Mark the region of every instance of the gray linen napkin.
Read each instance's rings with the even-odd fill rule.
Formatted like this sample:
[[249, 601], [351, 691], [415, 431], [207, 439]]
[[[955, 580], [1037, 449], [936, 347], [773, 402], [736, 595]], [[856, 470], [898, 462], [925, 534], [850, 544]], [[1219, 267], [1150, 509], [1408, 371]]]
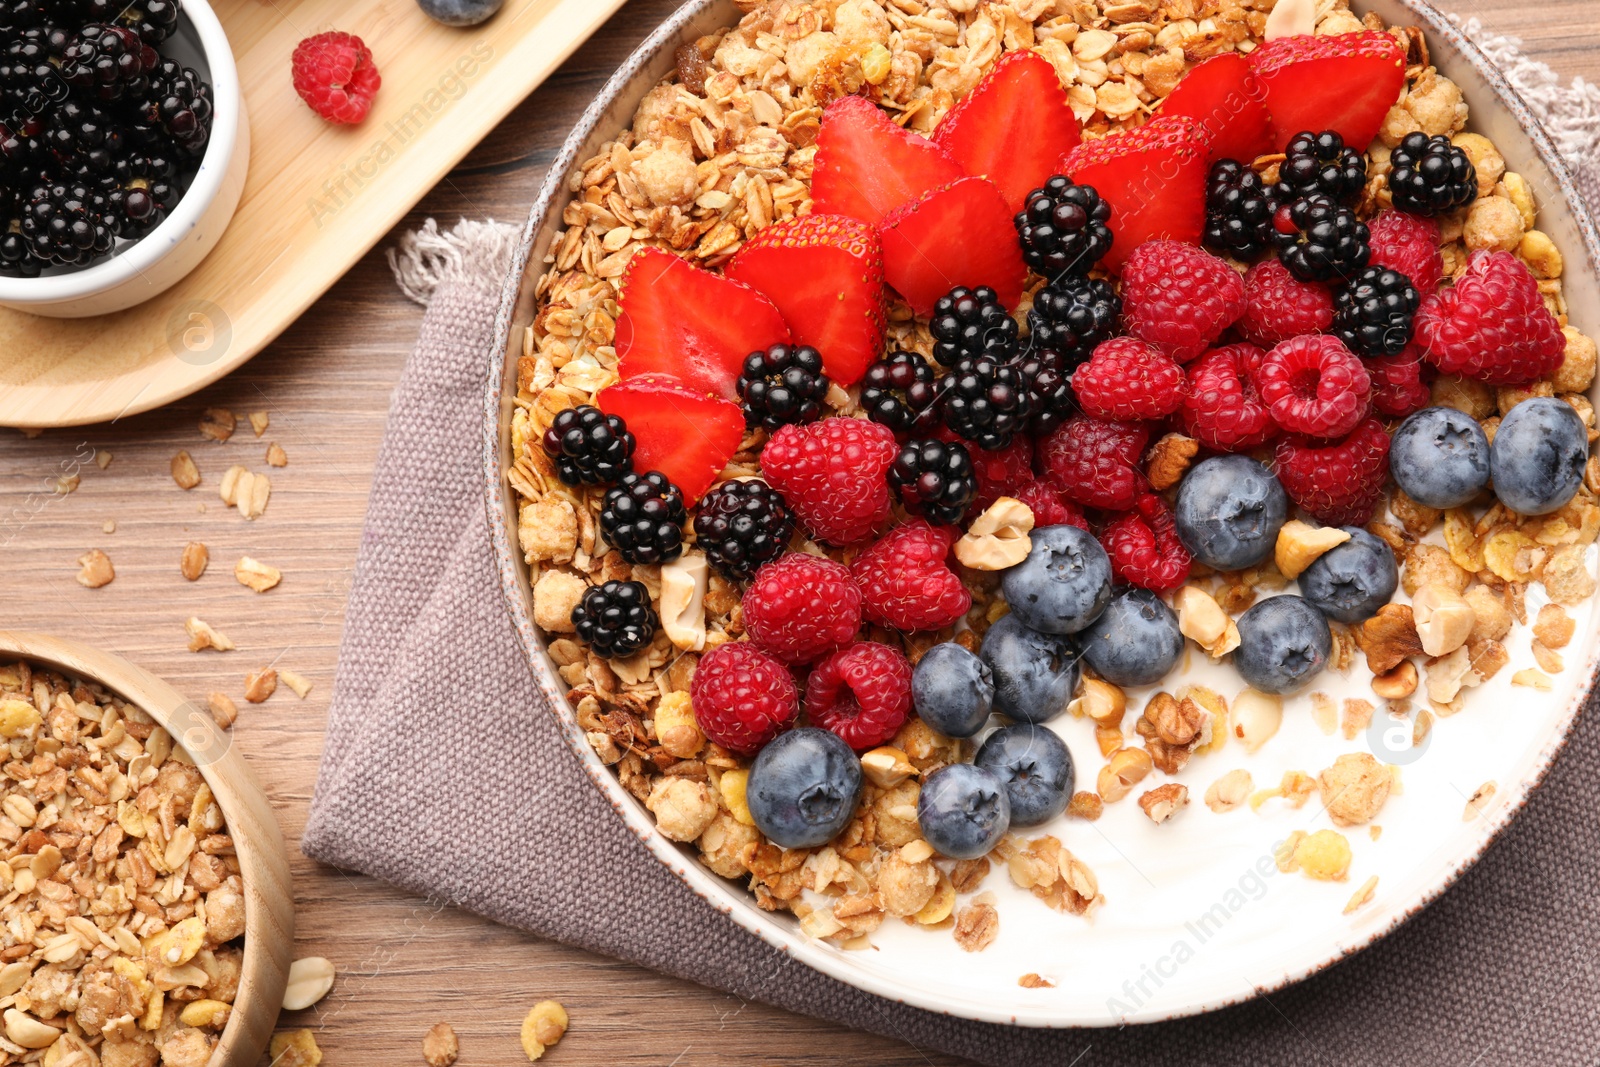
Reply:
[[[969, 1022], [878, 998], [821, 975], [752, 937], [700, 899], [651, 857], [580, 770], [543, 703], [503, 607], [480, 485], [480, 413], [486, 361], [510, 239], [504, 228], [468, 223], [447, 241], [430, 228], [422, 236], [431, 254], [401, 278], [415, 296], [432, 290], [421, 336], [394, 394], [350, 597], [325, 752], [302, 850], [314, 859], [365, 873], [522, 929], [734, 993], [1001, 1067], [1044, 1065], [1171, 1067], [1387, 1064], [1594, 1066], [1600, 1053], [1600, 902], [1595, 810], [1600, 791], [1600, 716], [1586, 712], [1545, 784], [1485, 858], [1442, 898], [1381, 943], [1299, 985], [1196, 1019], [1116, 1030], [1041, 1031]], [[1597, 94], [1565, 89], [1535, 70], [1523, 81], [1537, 107], [1558, 108], [1558, 134], [1593, 138]], [[672, 920], [643, 928], [613, 922], [643, 898]], [[1504, 47], [1496, 57], [1515, 74], [1529, 68]]]

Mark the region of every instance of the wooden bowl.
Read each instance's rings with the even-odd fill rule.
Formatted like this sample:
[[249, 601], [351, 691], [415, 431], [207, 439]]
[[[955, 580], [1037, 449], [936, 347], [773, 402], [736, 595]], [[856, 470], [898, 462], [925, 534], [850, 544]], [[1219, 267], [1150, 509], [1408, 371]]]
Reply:
[[121, 658], [77, 642], [40, 635], [0, 630], [0, 661], [18, 658], [99, 684], [145, 711], [191, 756], [223, 812], [241, 867], [246, 916], [242, 972], [234, 1008], [210, 1060], [211, 1067], [253, 1067], [266, 1049], [280, 1011], [293, 952], [294, 918], [291, 876], [284, 839], [263, 790], [228, 734], [218, 728], [205, 708], [189, 700], [163, 680]]

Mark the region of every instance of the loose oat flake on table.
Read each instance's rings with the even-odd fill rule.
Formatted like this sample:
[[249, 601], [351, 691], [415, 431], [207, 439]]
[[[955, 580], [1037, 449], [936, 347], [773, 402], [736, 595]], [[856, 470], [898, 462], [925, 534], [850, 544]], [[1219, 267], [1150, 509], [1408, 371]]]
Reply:
[[[1561, 250], [1536, 224], [1535, 190], [1472, 125], [1462, 90], [1432, 67], [1423, 33], [1322, 0], [1270, 20], [1272, 0], [746, 1], [738, 25], [687, 45], [625, 131], [581, 167], [536, 287], [537, 315], [522, 342], [511, 470], [537, 622], [589, 743], [670, 838], [815, 937], [863, 949], [890, 918], [941, 932], [976, 953], [1025, 917], [993, 893], [992, 868], [1047, 907], [1083, 919], [1121, 905], [1074, 848], [1101, 853], [1089, 823], [1124, 805], [1141, 811], [1142, 834], [1194, 848], [1224, 820], [1260, 820], [1255, 870], [1361, 885], [1325, 901], [1357, 922], [1375, 892], [1376, 818], [1405, 819], [1401, 772], [1496, 676], [1544, 689], [1595, 590], [1590, 547], [1600, 534], [1592, 340], [1566, 321]], [[1273, 763], [1273, 739], [1308, 722], [1324, 741], [1316, 766]]]

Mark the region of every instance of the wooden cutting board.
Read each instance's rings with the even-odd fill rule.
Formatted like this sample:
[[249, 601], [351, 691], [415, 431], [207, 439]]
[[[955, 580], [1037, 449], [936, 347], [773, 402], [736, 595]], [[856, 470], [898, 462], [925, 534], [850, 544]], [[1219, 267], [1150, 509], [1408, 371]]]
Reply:
[[[412, 0], [213, 0], [235, 53], [252, 132], [249, 177], [236, 215], [217, 247], [187, 279], [149, 302], [112, 315], [76, 320], [49, 319], [0, 308], [0, 426], [51, 427], [109, 421], [169, 403], [220, 378], [260, 351], [382, 237], [434, 185], [620, 6], [624, 0], [509, 0], [496, 16], [478, 28], [454, 29], [429, 20]], [[384, 81], [367, 121], [354, 129], [325, 123], [301, 102], [290, 84], [290, 57], [299, 39], [332, 28], [360, 35], [373, 51]]]

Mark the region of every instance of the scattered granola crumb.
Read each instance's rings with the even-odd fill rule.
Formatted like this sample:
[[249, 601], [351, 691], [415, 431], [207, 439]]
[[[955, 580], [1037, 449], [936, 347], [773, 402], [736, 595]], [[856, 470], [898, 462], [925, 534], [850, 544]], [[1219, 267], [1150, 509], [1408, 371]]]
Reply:
[[253, 473], [241, 466], [235, 465], [226, 472], [219, 490], [219, 494], [224, 503], [237, 509], [244, 519], [253, 520], [264, 511], [270, 498], [270, 482], [266, 475]]
[[189, 649], [193, 652], [199, 652], [208, 648], [223, 652], [235, 650], [237, 646], [227, 637], [197, 617], [190, 616], [185, 622], [185, 629], [189, 636]]
[[422, 1045], [424, 1060], [431, 1067], [452, 1067], [459, 1055], [459, 1040], [453, 1028], [447, 1022], [438, 1022], [423, 1037]]
[[1343, 703], [1342, 733], [1346, 740], [1353, 740], [1368, 727], [1375, 709], [1373, 704], [1365, 700], [1354, 698], [1347, 698]]
[[1534, 637], [1549, 649], [1560, 649], [1568, 644], [1575, 631], [1575, 622], [1560, 605], [1548, 603], [1540, 608], [1533, 629]]
[[1339, 832], [1329, 829], [1322, 829], [1301, 838], [1294, 847], [1293, 861], [1307, 876], [1317, 880], [1340, 881], [1346, 879], [1352, 855], [1348, 840]]
[[991, 904], [974, 902], [957, 912], [954, 930], [954, 937], [958, 945], [966, 952], [979, 952], [988, 947], [997, 935], [999, 922], [997, 909]]
[[296, 694], [298, 698], [304, 699], [313, 688], [313, 684], [309, 679], [291, 670], [283, 669], [278, 672], [280, 680], [289, 686]]
[[248, 419], [255, 437], [260, 438], [265, 433], [270, 423], [269, 413], [265, 411], [253, 411], [248, 414]]
[[282, 574], [278, 569], [244, 555], [236, 564], [234, 574], [239, 583], [259, 593], [263, 593], [275, 587], [281, 582]]
[[95, 457], [95, 461], [100, 470], [104, 470], [108, 468], [113, 458], [113, 454], [108, 450], [101, 449], [96, 452]]
[[238, 713], [237, 704], [227, 695], [219, 691], [213, 691], [208, 696], [208, 708], [214, 720], [221, 729], [229, 729], [237, 719]]
[[55, 494], [63, 496], [68, 495], [75, 491], [81, 483], [81, 476], [77, 474], [64, 474], [57, 477], [55, 483]]
[[273, 1067], [319, 1067], [322, 1061], [322, 1053], [315, 1041], [313, 1032], [307, 1028], [294, 1031], [277, 1033], [272, 1036], [270, 1044], [270, 1060]]
[[1351, 914], [1372, 899], [1379, 880], [1377, 874], [1368, 878], [1354, 893], [1344, 907], [1343, 914]]
[[1331, 736], [1336, 730], [1338, 717], [1337, 706], [1332, 698], [1325, 693], [1318, 691], [1310, 694], [1313, 721], [1323, 734]]
[[1511, 679], [1511, 685], [1532, 688], [1547, 692], [1555, 687], [1553, 681], [1544, 671], [1534, 668], [1525, 668], [1514, 673]]
[[1254, 787], [1253, 778], [1248, 770], [1238, 768], [1228, 772], [1211, 784], [1205, 793], [1204, 800], [1206, 804], [1213, 812], [1222, 813], [1236, 809], [1248, 799]]
[[1369, 825], [1369, 836], [1372, 841], [1376, 842], [1381, 838], [1383, 831], [1383, 826], [1376, 824]]
[[180, 450], [172, 459], [170, 464], [171, 474], [177, 485], [184, 490], [192, 489], [200, 483], [201, 475], [194, 461], [188, 452]]
[[992, 862], [986, 857], [979, 857], [975, 859], [958, 861], [952, 869], [950, 877], [953, 886], [959, 894], [974, 893], [990, 872]]
[[1388, 768], [1367, 752], [1341, 754], [1332, 765], [1319, 774], [1318, 783], [1323, 804], [1333, 822], [1341, 826], [1365, 824], [1376, 816], [1389, 797], [1392, 781]]
[[117, 528], [116, 520], [108, 519], [102, 525], [102, 532], [107, 535], [111, 535], [115, 533]]
[[209, 551], [207, 546], [200, 542], [190, 542], [184, 546], [180, 561], [180, 571], [185, 579], [196, 582], [205, 572], [209, 563]]
[[549, 1047], [555, 1045], [562, 1039], [569, 1025], [568, 1015], [561, 1004], [552, 1000], [545, 1000], [535, 1005], [523, 1022], [521, 1030], [521, 1041], [523, 1049], [530, 1061], [538, 1061]]
[[1564, 658], [1558, 653], [1546, 646], [1542, 641], [1535, 639], [1531, 645], [1532, 654], [1539, 668], [1549, 674], [1561, 673], [1564, 669]]
[[1098, 793], [1087, 791], [1078, 791], [1070, 798], [1066, 811], [1066, 815], [1092, 821], [1100, 818], [1104, 810], [1104, 802]]
[[252, 703], [261, 703], [268, 699], [277, 689], [278, 676], [276, 671], [270, 668], [263, 668], [247, 675], [245, 685], [245, 698]]
[[199, 425], [199, 431], [202, 436], [218, 442], [226, 442], [233, 434], [237, 424], [236, 416], [228, 408], [206, 408], [203, 413]]
[[278, 443], [274, 442], [268, 446], [265, 456], [265, 461], [269, 466], [277, 468], [285, 467], [288, 463], [287, 455]]
[[299, 1011], [310, 1007], [322, 1000], [332, 988], [336, 974], [334, 966], [326, 957], [307, 957], [294, 960], [290, 965], [282, 1006], [285, 1011]]
[[1491, 779], [1482, 784], [1469, 799], [1465, 807], [1463, 815], [1463, 821], [1471, 821], [1477, 818], [1493, 799], [1497, 791], [1497, 784]]
[[76, 576], [78, 583], [88, 588], [97, 589], [109, 584], [115, 577], [114, 567], [109, 557], [101, 549], [93, 549], [78, 558], [80, 570]]
[[1030, 989], [1041, 988], [1055, 988], [1056, 983], [1036, 973], [1029, 973], [1020, 977], [1018, 981], [1019, 986]]
[[1147, 466], [1148, 477], [1154, 489], [1164, 490], [1178, 484], [1199, 450], [1199, 441], [1177, 433], [1169, 433], [1158, 440], [1152, 448]]

